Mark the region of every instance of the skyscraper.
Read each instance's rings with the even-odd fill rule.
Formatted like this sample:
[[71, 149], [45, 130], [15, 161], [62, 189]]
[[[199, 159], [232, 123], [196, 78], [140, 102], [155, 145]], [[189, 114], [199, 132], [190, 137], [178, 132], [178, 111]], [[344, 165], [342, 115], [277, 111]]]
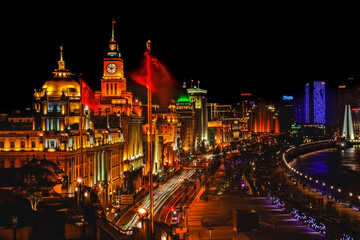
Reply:
[[194, 108], [194, 104], [191, 100], [186, 90], [186, 85], [184, 82], [183, 91], [176, 103], [176, 110], [177, 114], [178, 122], [180, 126], [180, 147], [184, 152], [186, 154], [193, 153], [195, 149], [194, 140], [195, 113]]
[[[314, 123], [315, 124], [327, 124], [326, 117], [327, 112], [326, 109], [326, 87], [325, 82], [321, 81], [313, 81], [315, 82], [305, 84], [304, 106], [303, 111], [304, 118], [303, 119], [303, 123], [310, 124]], [[302, 118], [297, 118], [300, 119]]]
[[207, 102], [207, 90], [201, 89], [198, 87], [194, 86], [192, 87], [187, 89], [187, 91], [191, 100], [194, 104], [195, 117], [194, 136], [194, 143], [195, 151], [202, 151], [206, 149], [208, 145], [208, 125]]
[[316, 124], [326, 124], [326, 99], [325, 82], [321, 81], [314, 81], [313, 84], [313, 112], [314, 116], [313, 121]]

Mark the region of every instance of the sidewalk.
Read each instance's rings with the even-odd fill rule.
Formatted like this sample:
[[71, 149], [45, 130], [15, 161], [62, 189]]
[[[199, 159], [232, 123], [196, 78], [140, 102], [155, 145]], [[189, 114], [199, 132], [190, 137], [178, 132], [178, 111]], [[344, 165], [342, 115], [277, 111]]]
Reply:
[[294, 184], [295, 180], [292, 178], [290, 181], [289, 176], [291, 176], [287, 173], [277, 179], [282, 183], [282, 185], [277, 192], [277, 193], [302, 204], [323, 217], [348, 226], [353, 229], [360, 231], [360, 212], [344, 204], [341, 204], [313, 190], [308, 187], [304, 187], [299, 183]]
[[200, 200], [198, 197], [189, 210], [188, 220], [189, 228], [189, 240], [206, 239], [210, 239], [210, 231], [206, 228], [202, 227], [202, 219], [228, 219], [228, 217], [232, 215], [232, 209], [244, 210], [248, 211], [252, 209], [259, 212], [260, 230], [256, 232], [246, 232], [242, 234], [236, 234], [234, 231], [231, 220], [221, 226], [214, 226], [211, 232], [211, 239], [218, 240], [232, 239], [273, 240], [285, 239], [298, 240], [308, 239], [310, 240], [325, 239], [324, 235], [314, 231], [310, 228], [304, 225], [288, 214], [283, 212], [270, 203], [270, 201], [263, 197], [248, 197], [240, 198], [230, 194], [218, 196], [214, 195], [209, 196], [209, 201]]

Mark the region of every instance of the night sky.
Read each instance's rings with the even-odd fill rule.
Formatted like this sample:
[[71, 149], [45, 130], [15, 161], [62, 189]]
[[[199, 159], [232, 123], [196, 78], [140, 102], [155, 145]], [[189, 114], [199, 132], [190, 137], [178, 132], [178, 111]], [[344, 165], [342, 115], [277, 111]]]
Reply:
[[[352, 6], [345, 7], [324, 5], [320, 6], [257, 6], [229, 5], [219, 6], [217, 2], [212, 5], [208, 3], [200, 7], [173, 4], [154, 6], [131, 6], [111, 7], [109, 11], [93, 10], [98, 6], [92, 6], [91, 11], [59, 6], [52, 6], [47, 9], [28, 11], [24, 5], [21, 11], [15, 8], [9, 8], [7, 13], [1, 17], [2, 44], [1, 48], [2, 68], [2, 89], [0, 110], [23, 109], [31, 106], [34, 89], [40, 89], [44, 83], [52, 78], [52, 73], [57, 66], [60, 45], [64, 46], [64, 58], [67, 69], [76, 74], [82, 73], [83, 77], [94, 90], [100, 90], [100, 81], [102, 74], [102, 63], [111, 34], [111, 18], [117, 20], [115, 37], [118, 42], [126, 71], [139, 65], [147, 40], [152, 39], [152, 53], [168, 66], [178, 81], [180, 87], [183, 81], [200, 81], [200, 87], [208, 90], [208, 102], [217, 102], [225, 104], [236, 103], [243, 92], [251, 92], [260, 98], [279, 99], [282, 94], [298, 94], [303, 91], [305, 82], [316, 80], [326, 81], [332, 87], [351, 76], [358, 80], [360, 73], [360, 46], [359, 31], [360, 19]], [[137, 97], [143, 98], [144, 88], [128, 80], [128, 89]], [[35, 9], [40, 6], [30, 5]], [[175, 99], [179, 96], [171, 96]]]

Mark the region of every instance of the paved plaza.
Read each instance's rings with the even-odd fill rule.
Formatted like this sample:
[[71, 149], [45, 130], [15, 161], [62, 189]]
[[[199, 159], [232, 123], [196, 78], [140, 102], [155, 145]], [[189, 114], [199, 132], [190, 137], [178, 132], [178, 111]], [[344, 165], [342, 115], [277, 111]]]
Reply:
[[[189, 239], [193, 240], [202, 239], [250, 239], [265, 239], [272, 240], [287, 239], [298, 240], [308, 239], [310, 240], [325, 239], [324, 235], [319, 233], [304, 225], [288, 214], [285, 213], [272, 204], [269, 200], [263, 197], [239, 197], [235, 195], [228, 194], [219, 196], [213, 195], [209, 196], [207, 201], [197, 198], [189, 210], [188, 220], [189, 228]], [[231, 218], [233, 208], [234, 209], [247, 211], [254, 210], [259, 212], [260, 229], [257, 231], [253, 231], [235, 234]], [[202, 226], [202, 219], [209, 220], [213, 219], [224, 220], [220, 226], [214, 226], [210, 236], [210, 230]]]

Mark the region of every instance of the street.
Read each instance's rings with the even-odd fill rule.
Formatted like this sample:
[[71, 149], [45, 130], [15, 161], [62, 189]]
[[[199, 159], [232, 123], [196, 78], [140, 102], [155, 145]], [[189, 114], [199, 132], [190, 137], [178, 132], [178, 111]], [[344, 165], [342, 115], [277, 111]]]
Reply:
[[[179, 174], [172, 177], [165, 184], [161, 185], [154, 190], [154, 215], [156, 216], [164, 205], [177, 191], [181, 187], [184, 180], [186, 179], [190, 179], [197, 170], [192, 169], [188, 170], [182, 170]], [[150, 209], [150, 196], [149, 194], [138, 204], [136, 204], [120, 217], [116, 224], [124, 229], [130, 230], [138, 224], [139, 218], [137, 212], [138, 208], [145, 208], [149, 213]]]

